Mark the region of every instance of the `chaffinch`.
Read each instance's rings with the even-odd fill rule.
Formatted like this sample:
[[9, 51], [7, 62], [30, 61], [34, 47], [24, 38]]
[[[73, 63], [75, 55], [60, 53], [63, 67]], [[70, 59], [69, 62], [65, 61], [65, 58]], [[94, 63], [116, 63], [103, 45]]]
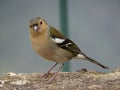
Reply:
[[57, 72], [53, 74], [52, 78], [50, 78], [49, 82], [50, 82], [54, 79], [55, 79], [56, 76], [61, 69], [63, 65], [63, 61], [64, 62], [68, 61], [74, 58], [75, 59], [81, 59], [89, 61], [100, 66], [105, 69], [107, 69], [109, 68], [101, 64], [93, 59], [89, 57], [81, 51], [75, 43], [69, 39], [65, 37], [66, 36], [59, 31], [53, 27], [48, 25], [46, 21], [42, 18], [40, 17], [36, 17], [32, 19], [31, 19], [29, 23], [29, 33], [32, 44], [33, 47], [38, 54], [42, 57], [50, 61], [52, 61], [57, 62], [53, 66], [47, 73], [42, 76], [47, 77], [51, 70], [58, 64], [60, 64], [59, 68]]

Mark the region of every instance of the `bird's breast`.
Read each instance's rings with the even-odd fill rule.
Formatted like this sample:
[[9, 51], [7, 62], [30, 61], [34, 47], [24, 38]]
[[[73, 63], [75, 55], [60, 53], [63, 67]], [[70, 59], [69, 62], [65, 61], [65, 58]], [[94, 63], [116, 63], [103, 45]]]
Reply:
[[65, 50], [63, 50], [63, 49], [58, 47], [56, 43], [52, 41], [52, 40], [45, 37], [41, 37], [39, 38], [44, 38], [44, 40], [36, 39], [31, 39], [33, 48], [34, 48], [37, 53], [44, 58], [50, 61], [59, 62], [57, 63], [61, 62], [64, 62], [69, 60], [73, 57], [71, 53]]

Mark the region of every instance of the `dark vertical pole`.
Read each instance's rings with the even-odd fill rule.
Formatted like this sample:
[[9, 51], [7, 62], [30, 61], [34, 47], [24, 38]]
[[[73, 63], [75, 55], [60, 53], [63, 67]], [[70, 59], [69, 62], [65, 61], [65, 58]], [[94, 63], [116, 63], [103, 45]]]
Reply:
[[[59, 0], [60, 2], [60, 25], [61, 29], [60, 29], [67, 37], [68, 35], [68, 21], [67, 23], [68, 19], [68, 17], [67, 13], [68, 15], [67, 10], [67, 0]], [[69, 71], [70, 71], [70, 69], [69, 62], [65, 62], [64, 65], [64, 66], [62, 70], [66, 72]]]

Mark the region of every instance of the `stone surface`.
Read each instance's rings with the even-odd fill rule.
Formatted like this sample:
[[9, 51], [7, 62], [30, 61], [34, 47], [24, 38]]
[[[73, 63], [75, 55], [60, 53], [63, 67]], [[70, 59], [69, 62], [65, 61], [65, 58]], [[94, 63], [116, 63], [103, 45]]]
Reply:
[[47, 83], [50, 77], [44, 78], [41, 76], [44, 74], [40, 73], [9, 73], [3, 76], [0, 76], [0, 90], [120, 90], [120, 71], [119, 69], [112, 71], [114, 72], [106, 73], [102, 73], [94, 71], [88, 71], [85, 69], [83, 69], [76, 72], [60, 72], [54, 81], [49, 84]]

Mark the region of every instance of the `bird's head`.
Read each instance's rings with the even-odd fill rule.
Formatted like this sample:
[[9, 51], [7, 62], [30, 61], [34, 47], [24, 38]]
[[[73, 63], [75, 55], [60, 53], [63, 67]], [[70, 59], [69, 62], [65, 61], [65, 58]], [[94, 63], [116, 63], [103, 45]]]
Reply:
[[34, 17], [36, 18], [32, 18], [29, 23], [29, 29], [32, 34], [38, 34], [39, 32], [39, 34], [47, 30], [48, 26], [45, 20], [40, 17]]

